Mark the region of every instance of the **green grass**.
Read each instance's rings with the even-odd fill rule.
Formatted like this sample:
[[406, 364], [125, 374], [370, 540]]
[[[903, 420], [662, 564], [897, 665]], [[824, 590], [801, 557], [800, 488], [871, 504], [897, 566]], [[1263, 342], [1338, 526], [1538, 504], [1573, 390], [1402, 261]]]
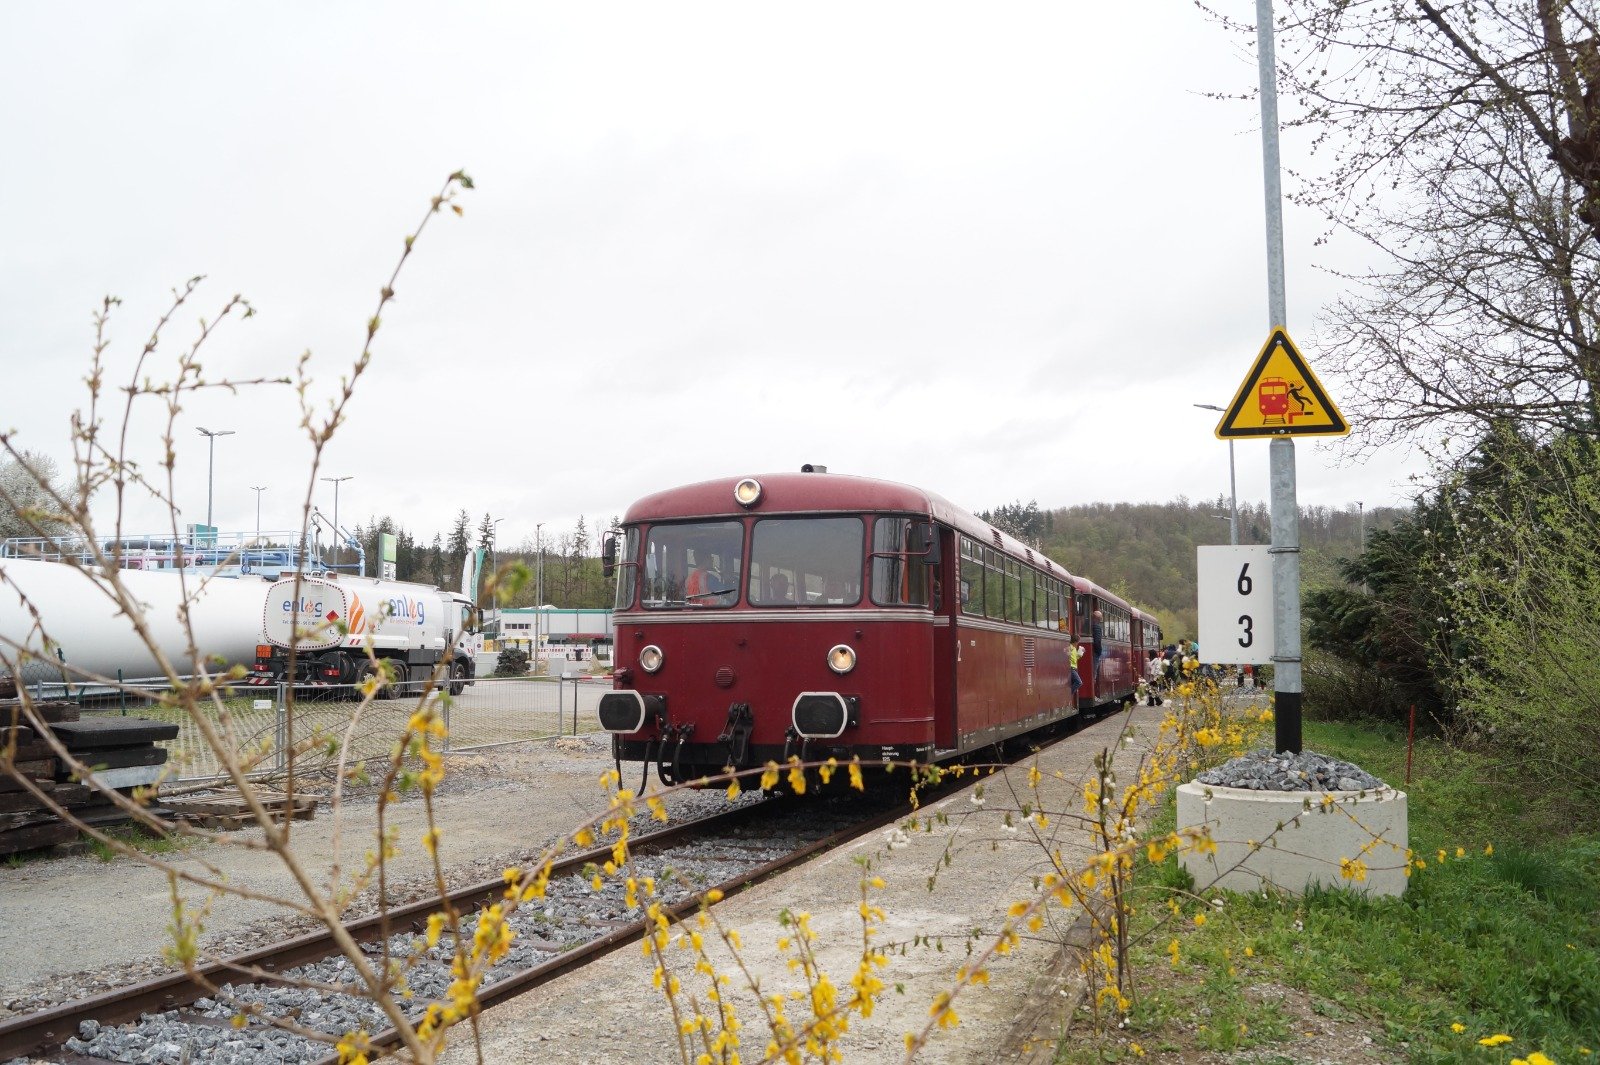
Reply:
[[[1436, 740], [1417, 746], [1411, 785], [1404, 785], [1405, 736], [1346, 724], [1306, 723], [1306, 747], [1354, 762], [1408, 792], [1411, 848], [1427, 867], [1415, 871], [1401, 899], [1368, 900], [1344, 891], [1314, 891], [1303, 897], [1234, 895], [1198, 929], [1191, 923], [1201, 904], [1189, 900], [1175, 920], [1164, 903], [1187, 879], [1174, 857], [1138, 873], [1142, 902], [1133, 930], [1150, 930], [1158, 917], [1172, 922], [1151, 932], [1137, 950], [1136, 964], [1151, 992], [1140, 997], [1130, 1027], [1147, 1048], [1160, 1046], [1178, 1018], [1196, 1018], [1185, 1037], [1196, 1048], [1224, 1051], [1294, 1040], [1279, 1010], [1240, 994], [1248, 986], [1275, 982], [1310, 993], [1317, 1012], [1362, 1025], [1394, 1059], [1420, 1063], [1509, 1060], [1539, 1050], [1560, 1063], [1600, 1059], [1600, 835], [1590, 806], [1570, 796], [1527, 794], [1482, 756], [1450, 750]], [[1494, 1051], [1480, 1047], [1476, 1040], [1500, 1031], [1516, 1040]], [[1175, 936], [1182, 944], [1176, 973], [1165, 949]], [[1170, 803], [1155, 831], [1172, 827]]]
[[[183, 843], [178, 837], [170, 835], [155, 835], [136, 825], [128, 824], [104, 829], [103, 834], [124, 844], [147, 854], [164, 854], [179, 850]], [[102, 862], [111, 862], [121, 855], [110, 845], [85, 834], [84, 839], [93, 855]]]

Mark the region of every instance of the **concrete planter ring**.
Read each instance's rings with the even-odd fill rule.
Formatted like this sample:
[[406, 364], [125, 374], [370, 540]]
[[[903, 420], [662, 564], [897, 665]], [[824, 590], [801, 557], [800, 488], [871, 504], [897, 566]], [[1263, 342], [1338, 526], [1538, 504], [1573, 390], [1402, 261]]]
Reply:
[[1181, 856], [1182, 865], [1193, 877], [1198, 891], [1213, 887], [1239, 892], [1257, 891], [1267, 884], [1298, 895], [1315, 884], [1352, 890], [1370, 896], [1400, 896], [1405, 889], [1409, 864], [1407, 794], [1385, 787], [1364, 791], [1259, 791], [1190, 782], [1177, 789], [1177, 820], [1179, 831], [1206, 828], [1215, 844], [1215, 854], [1187, 848]]

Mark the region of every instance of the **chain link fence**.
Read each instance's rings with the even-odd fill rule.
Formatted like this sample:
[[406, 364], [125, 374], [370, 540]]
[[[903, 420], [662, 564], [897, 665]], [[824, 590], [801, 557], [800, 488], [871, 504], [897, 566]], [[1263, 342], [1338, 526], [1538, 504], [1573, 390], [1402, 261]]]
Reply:
[[[421, 693], [363, 702], [357, 685], [331, 685], [297, 691], [291, 705], [287, 684], [274, 687], [235, 688], [219, 710], [207, 710], [206, 724], [223, 736], [255, 775], [269, 776], [286, 770], [289, 750], [296, 748], [296, 772], [313, 772], [363, 760], [386, 759], [421, 700]], [[446, 751], [476, 750], [598, 730], [598, 698], [611, 687], [609, 680], [579, 675], [546, 679], [480, 677], [456, 696], [444, 699], [438, 690], [427, 696], [440, 707], [448, 733], [443, 745]], [[118, 693], [112, 701], [94, 700], [83, 705], [82, 716], [132, 716], [178, 724], [179, 735], [159, 744], [168, 750], [169, 785], [199, 782], [223, 777], [222, 763], [205, 739], [200, 725], [181, 709], [160, 706], [162, 689], [151, 688]]]

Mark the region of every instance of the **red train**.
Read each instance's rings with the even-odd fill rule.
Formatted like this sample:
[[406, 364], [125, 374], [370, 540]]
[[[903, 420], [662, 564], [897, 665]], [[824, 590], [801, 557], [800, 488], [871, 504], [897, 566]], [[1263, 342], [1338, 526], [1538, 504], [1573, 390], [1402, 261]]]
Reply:
[[[1146, 648], [1160, 645], [1160, 629], [1126, 602], [932, 493], [886, 481], [831, 474], [805, 466], [804, 472], [706, 481], [650, 495], [628, 509], [620, 537], [604, 544], [606, 572], [617, 575], [615, 689], [602, 697], [598, 713], [619, 761], [652, 761], [667, 784], [789, 757], [939, 762], [1073, 716], [1132, 700]], [[1097, 668], [1091, 647], [1094, 610], [1103, 613], [1103, 654]], [[1069, 646], [1081, 646], [1079, 692], [1071, 691]]]

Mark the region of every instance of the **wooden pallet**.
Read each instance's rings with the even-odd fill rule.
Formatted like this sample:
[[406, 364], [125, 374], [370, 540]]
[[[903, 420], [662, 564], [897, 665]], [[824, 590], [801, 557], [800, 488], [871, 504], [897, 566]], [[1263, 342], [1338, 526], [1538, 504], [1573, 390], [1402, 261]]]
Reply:
[[[230, 831], [253, 826], [255, 822], [253, 813], [235, 789], [215, 795], [162, 799], [161, 806], [170, 812], [174, 820], [186, 822], [215, 831]], [[318, 797], [295, 794], [291, 810], [286, 795], [271, 793], [260, 796], [262, 803], [276, 824], [288, 818], [295, 820], [314, 819]]]

